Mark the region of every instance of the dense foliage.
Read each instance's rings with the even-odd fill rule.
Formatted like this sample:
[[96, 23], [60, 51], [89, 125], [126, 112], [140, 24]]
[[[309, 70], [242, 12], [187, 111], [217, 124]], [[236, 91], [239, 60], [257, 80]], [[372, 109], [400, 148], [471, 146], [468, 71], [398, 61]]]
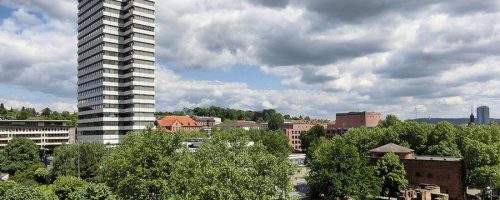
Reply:
[[161, 129], [153, 130], [149, 128], [141, 132], [129, 134], [125, 137], [123, 144], [115, 148], [103, 162], [101, 172], [105, 181], [120, 198], [127, 199], [163, 199], [167, 198], [184, 199], [262, 199], [277, 198], [286, 199], [290, 190], [290, 176], [294, 169], [286, 156], [290, 149], [283, 137], [277, 137], [277, 132], [267, 134], [257, 131], [252, 131], [258, 135], [254, 136], [243, 130], [233, 130], [214, 133], [213, 137], [207, 140], [200, 148], [193, 152], [185, 148], [181, 143], [182, 135], [172, 134], [167, 134]]
[[[500, 168], [500, 127], [496, 122], [486, 126], [477, 124], [454, 126], [447, 122], [441, 122], [437, 124], [419, 123], [412, 121], [401, 121], [390, 114], [386, 119], [381, 122], [377, 128], [358, 128], [350, 129], [345, 138], [349, 143], [355, 146], [362, 152], [367, 152], [371, 149], [390, 143], [394, 143], [414, 149], [416, 154], [429, 155], [463, 157], [467, 173], [467, 184], [473, 186], [482, 187], [486, 187], [485, 180], [488, 173], [495, 171]], [[500, 188], [500, 181], [494, 183], [495, 188]]]
[[99, 181], [99, 173], [101, 162], [108, 152], [108, 150], [105, 145], [101, 144], [94, 142], [96, 143], [80, 143], [73, 145], [63, 145], [58, 147], [54, 150], [53, 161], [53, 167], [52, 172], [54, 177], [61, 176], [71, 176], [78, 177], [78, 161], [80, 168], [80, 177], [85, 180], [94, 182]]
[[309, 158], [309, 153], [308, 153], [311, 147], [311, 146], [315, 146], [313, 144], [318, 142], [320, 139], [325, 137], [326, 133], [326, 129], [321, 125], [314, 125], [310, 130], [305, 133], [301, 133], [300, 135], [301, 143], [301, 147], [303, 150], [308, 156]]
[[77, 113], [72, 113], [65, 111], [60, 113], [56, 111], [52, 111], [52, 110], [48, 108], [44, 108], [41, 112], [37, 112], [34, 108], [27, 108], [23, 107], [20, 109], [13, 109], [15, 108], [6, 109], [3, 103], [0, 103], [0, 119], [11, 120], [22, 120], [33, 119], [56, 120], [71, 120], [70, 124], [76, 127]]
[[323, 141], [311, 154], [311, 158], [307, 164], [310, 169], [309, 175], [306, 179], [310, 187], [310, 197], [315, 198], [325, 197], [327, 199], [341, 199], [343, 200], [351, 198], [358, 199], [364, 199], [378, 195], [381, 190], [381, 180], [375, 176], [375, 168], [369, 165], [367, 157], [362, 153], [358, 152], [357, 148], [349, 143], [341, 137], [337, 136], [330, 141]]
[[43, 194], [39, 188], [34, 186], [26, 185], [15, 184], [15, 185], [4, 192], [3, 196], [1, 196], [0, 195], [1, 199], [8, 200], [43, 200], [47, 199], [45, 195]]
[[233, 130], [216, 134], [199, 149], [195, 152], [183, 151], [181, 154], [181, 161], [174, 165], [171, 181], [172, 186], [171, 197], [183, 199], [286, 199], [291, 189], [290, 177], [293, 173], [294, 169], [292, 165], [288, 160], [286, 155], [275, 150], [267, 148], [262, 142], [265, 140], [255, 142], [251, 144], [252, 141], [250, 136], [241, 130]]
[[40, 157], [39, 149], [33, 141], [29, 139], [25, 138], [13, 138], [6, 146], [4, 150], [1, 152], [2, 160], [3, 161], [1, 166], [2, 170], [10, 173], [16, 175], [26, 171], [33, 166], [39, 165], [42, 161]]
[[277, 114], [282, 115], [283, 119], [288, 120], [310, 120], [310, 117], [306, 116], [293, 117], [287, 114], [283, 115], [277, 112], [273, 109], [265, 109], [261, 111], [240, 110], [238, 109], [225, 108], [214, 106], [206, 108], [197, 107], [193, 109], [185, 108], [181, 111], [167, 112], [156, 112], [155, 115], [158, 116], [185, 115], [196, 116], [206, 116], [219, 117], [225, 122], [229, 121], [242, 120], [261, 122], [268, 122], [271, 118], [273, 114]]
[[377, 161], [376, 168], [375, 172], [376, 172], [377, 177], [381, 178], [383, 183], [382, 187], [381, 196], [398, 197], [399, 193], [406, 188], [408, 184], [408, 180], [404, 177], [406, 176], [406, 172], [403, 165], [400, 161], [399, 156], [393, 153], [386, 153], [382, 158]]

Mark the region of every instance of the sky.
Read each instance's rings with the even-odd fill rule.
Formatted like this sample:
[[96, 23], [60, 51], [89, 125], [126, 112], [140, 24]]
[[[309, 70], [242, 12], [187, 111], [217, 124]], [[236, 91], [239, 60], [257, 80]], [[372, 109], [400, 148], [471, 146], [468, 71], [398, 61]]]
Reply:
[[[274, 109], [287, 114], [334, 119], [337, 112], [356, 111], [373, 111], [395, 115], [403, 119], [416, 118], [415, 107], [419, 117], [469, 117], [471, 106], [489, 105], [492, 117], [500, 117], [500, 66], [500, 2], [496, 0], [471, 1], [467, 0], [442, 1], [428, 0], [385, 0], [381, 1], [361, 0], [239, 0], [156, 0], [156, 111], [173, 111], [185, 108], [218, 106], [249, 110]], [[56, 110], [76, 111], [77, 53], [77, 0], [0, 0], [0, 101], [8, 107], [50, 107]]]

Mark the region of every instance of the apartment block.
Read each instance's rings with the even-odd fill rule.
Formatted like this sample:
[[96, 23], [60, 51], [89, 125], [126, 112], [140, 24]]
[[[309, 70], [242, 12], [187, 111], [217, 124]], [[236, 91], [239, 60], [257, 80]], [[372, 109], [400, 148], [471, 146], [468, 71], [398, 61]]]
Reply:
[[142, 130], [149, 124], [154, 123], [155, 101], [154, 81], [155, 71], [155, 0], [78, 0], [78, 122], [77, 137], [78, 141], [88, 142], [97, 141], [104, 144], [114, 145], [120, 144], [123, 137], [127, 132]]
[[301, 152], [302, 150], [301, 145], [300, 134], [305, 133], [311, 129], [314, 125], [315, 124], [303, 123], [286, 123], [281, 126], [281, 129], [285, 131], [285, 133], [288, 138], [290, 146], [295, 150], [293, 151]]
[[8, 143], [11, 140], [18, 137], [27, 138], [34, 141], [41, 149], [46, 150], [53, 150], [54, 148], [63, 144], [70, 144], [75, 142], [75, 128], [69, 125], [69, 121], [65, 120], [0, 120], [0, 149], [3, 149]]

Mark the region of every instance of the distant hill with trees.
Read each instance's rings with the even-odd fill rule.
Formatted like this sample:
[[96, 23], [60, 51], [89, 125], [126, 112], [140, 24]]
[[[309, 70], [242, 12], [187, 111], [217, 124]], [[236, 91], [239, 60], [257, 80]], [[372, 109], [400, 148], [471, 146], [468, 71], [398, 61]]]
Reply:
[[180, 115], [199, 116], [203, 116], [220, 117], [224, 122], [228, 121], [243, 120], [261, 122], [268, 122], [271, 117], [275, 114], [278, 114], [282, 116], [284, 120], [310, 120], [310, 116], [301, 116], [297, 117], [287, 114], [283, 114], [278, 112], [274, 109], [265, 109], [261, 111], [244, 110], [228, 108], [224, 108], [216, 106], [211, 106], [204, 108], [200, 107], [192, 108], [185, 108], [181, 111], [165, 112], [156, 112], [154, 116], [163, 116]]
[[60, 112], [54, 111], [49, 108], [45, 108], [40, 111], [42, 112], [37, 112], [35, 108], [23, 107], [19, 109], [10, 107], [8, 110], [3, 103], [0, 103], [0, 119], [5, 120], [28, 120], [32, 119], [41, 120], [71, 120], [70, 124], [73, 126], [76, 126], [76, 121], [78, 116], [76, 112], [72, 113], [66, 111]]

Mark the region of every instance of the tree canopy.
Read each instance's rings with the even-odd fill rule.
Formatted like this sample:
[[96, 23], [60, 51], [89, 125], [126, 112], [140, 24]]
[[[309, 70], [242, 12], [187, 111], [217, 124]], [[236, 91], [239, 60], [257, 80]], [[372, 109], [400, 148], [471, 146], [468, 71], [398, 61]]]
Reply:
[[404, 177], [406, 176], [406, 172], [403, 165], [400, 161], [399, 157], [395, 154], [391, 152], [386, 154], [380, 159], [377, 162], [376, 169], [376, 173], [377, 177], [381, 178], [383, 183], [381, 194], [383, 196], [394, 197], [398, 197], [399, 193], [406, 188], [408, 184], [408, 180]]
[[360, 199], [366, 198], [372, 196], [376, 196], [380, 193], [381, 180], [375, 176], [374, 167], [368, 165], [367, 157], [363, 154], [358, 152], [356, 147], [347, 143], [341, 136], [336, 136], [331, 141], [323, 142], [311, 153], [311, 158], [307, 164], [310, 169], [309, 175], [306, 179], [310, 187], [310, 197], [315, 198], [325, 197], [327, 199], [347, 199], [351, 198]]
[[4, 157], [4, 164], [0, 167], [6, 171], [13, 174], [24, 171], [34, 165], [41, 164], [41, 160], [39, 151], [39, 147], [31, 140], [26, 138], [12, 138], [6, 146], [2, 153]]
[[53, 160], [53, 168], [52, 172], [54, 176], [78, 176], [78, 171], [77, 167], [78, 163], [78, 158], [80, 163], [80, 177], [85, 180], [92, 181], [97, 181], [99, 174], [101, 162], [107, 154], [109, 150], [107, 149], [105, 145], [95, 142], [91, 143], [87, 143], [67, 144], [57, 147], [54, 151]]
[[310, 130], [305, 133], [301, 133], [299, 137], [300, 137], [301, 141], [301, 147], [303, 151], [308, 152], [308, 150], [310, 146], [315, 140], [319, 140], [321, 137], [325, 137], [326, 133], [326, 129], [321, 125], [314, 125]]
[[280, 154], [273, 154], [275, 150], [267, 148], [263, 145], [264, 140], [259, 141], [251, 145], [251, 138], [244, 135], [242, 130], [232, 130], [225, 133], [214, 134], [214, 137], [204, 143], [201, 148], [194, 152], [182, 151], [181, 161], [174, 165], [172, 176], [172, 193], [176, 198], [184, 199], [288, 199], [288, 194], [291, 189], [291, 182], [290, 177], [293, 173], [294, 169], [287, 157]]
[[49, 108], [44, 108], [40, 113], [35, 110], [35, 108], [28, 108], [23, 106], [21, 109], [17, 109], [11, 108], [8, 111], [5, 107], [3, 103], [0, 103], [0, 119], [11, 120], [28, 120], [33, 119], [56, 120], [70, 120], [70, 125], [76, 126], [77, 113], [71, 113], [67, 111], [64, 111], [60, 113], [56, 111], [53, 111]]
[[248, 131], [240, 130], [216, 131], [211, 138], [207, 139], [199, 149], [192, 151], [181, 145], [181, 135], [167, 134], [161, 129], [154, 130], [148, 128], [142, 132], [126, 134], [123, 144], [117, 147], [104, 160], [101, 171], [105, 182], [123, 199], [164, 199], [168, 198], [183, 199], [286, 199], [291, 188], [290, 177], [294, 168], [287, 158], [285, 151], [289, 151], [289, 146], [278, 132], [270, 132], [266, 134], [256, 131], [251, 131], [257, 135], [251, 136]]

